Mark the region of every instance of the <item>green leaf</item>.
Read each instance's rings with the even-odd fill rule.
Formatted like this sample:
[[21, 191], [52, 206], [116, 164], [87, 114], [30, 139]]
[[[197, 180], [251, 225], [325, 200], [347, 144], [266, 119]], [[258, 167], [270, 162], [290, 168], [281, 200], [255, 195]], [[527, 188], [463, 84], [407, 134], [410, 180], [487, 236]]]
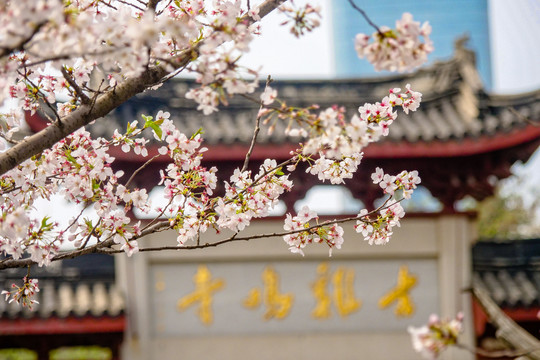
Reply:
[[153, 122], [149, 125], [158, 137], [160, 139], [162, 139], [162, 129], [154, 122]]
[[160, 139], [162, 139], [162, 130], [159, 125], [161, 125], [162, 121], [162, 120], [157, 121], [153, 121], [153, 117], [152, 116], [148, 116], [142, 115], [142, 116], [145, 121], [144, 129], [145, 128], [151, 128], [158, 137]]
[[71, 150], [66, 150], [65, 154], [67, 159], [72, 163], [77, 166], [80, 166], [77, 162], [75, 158], [71, 155]]
[[191, 139], [194, 139], [197, 135], [201, 134], [202, 135], [205, 133], [203, 128], [202, 127], [198, 129], [191, 137]]
[[41, 228], [45, 228], [49, 226], [48, 220], [51, 218], [47, 216], [43, 218], [41, 222]]

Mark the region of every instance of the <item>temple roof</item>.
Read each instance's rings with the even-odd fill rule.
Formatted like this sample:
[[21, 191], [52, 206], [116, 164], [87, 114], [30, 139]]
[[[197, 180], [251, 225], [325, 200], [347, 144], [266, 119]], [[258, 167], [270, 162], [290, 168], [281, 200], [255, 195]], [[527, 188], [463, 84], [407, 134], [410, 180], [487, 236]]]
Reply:
[[[380, 144], [387, 146], [391, 143], [447, 143], [452, 141], [477, 140], [502, 134], [508, 135], [526, 128], [531, 120], [540, 120], [540, 91], [508, 96], [489, 95], [484, 92], [474, 65], [474, 53], [459, 47], [451, 60], [436, 63], [429, 67], [410, 74], [372, 79], [355, 79], [291, 81], [276, 81], [271, 85], [278, 90], [279, 98], [294, 106], [308, 106], [317, 103], [322, 109], [335, 105], [344, 106], [351, 116], [366, 102], [380, 101], [387, 94], [389, 89], [397, 87], [403, 88], [409, 82], [414, 90], [423, 92], [423, 101], [419, 110], [408, 115], [401, 113], [391, 127], [390, 136]], [[106, 122], [97, 122], [91, 129], [97, 135], [111, 136], [116, 126], [111, 126], [111, 121], [124, 129], [128, 121], [139, 119], [141, 114], [152, 115], [161, 109], [168, 109], [182, 131], [189, 135], [203, 127], [205, 142], [210, 145], [221, 144], [247, 144], [251, 140], [254, 122], [259, 105], [239, 95], [229, 100], [229, 105], [208, 117], [196, 110], [193, 101], [185, 99], [185, 93], [196, 85], [192, 80], [175, 79], [166, 83], [156, 91], [145, 93], [127, 102], [108, 115]], [[295, 139], [288, 138], [283, 131], [287, 124], [280, 122], [272, 134], [262, 131], [258, 138], [262, 144], [274, 144], [295, 143]], [[530, 137], [540, 137], [540, 129]], [[454, 156], [451, 151], [446, 156]], [[446, 155], [440, 152], [438, 156]]]
[[[493, 194], [494, 180], [510, 176], [510, 167], [518, 160], [526, 161], [540, 144], [540, 127], [534, 125], [540, 123], [540, 90], [520, 95], [490, 95], [484, 91], [476, 69], [474, 53], [458, 45], [454, 55], [450, 60], [437, 62], [430, 66], [409, 74], [371, 79], [355, 79], [292, 81], [275, 81], [271, 86], [278, 90], [279, 98], [291, 106], [306, 106], [317, 104], [323, 109], [334, 105], [345, 106], [349, 119], [364, 102], [379, 102], [391, 88], [403, 88], [409, 82], [413, 89], [423, 93], [423, 101], [418, 111], [407, 115], [399, 112], [398, 118], [390, 128], [390, 135], [379, 143], [372, 144], [365, 149], [361, 171], [346, 186], [368, 206], [375, 201], [374, 188], [370, 183], [369, 175], [378, 165], [390, 173], [416, 169], [422, 174], [431, 174], [423, 177], [422, 184], [451, 211], [455, 201], [467, 195], [479, 200]], [[154, 115], [161, 109], [169, 111], [180, 130], [190, 135], [203, 127], [205, 144], [209, 149], [203, 158], [208, 166], [217, 165], [228, 176], [235, 167], [240, 167], [252, 136], [254, 123], [259, 106], [256, 102], [237, 96], [229, 100], [229, 105], [208, 116], [197, 110], [194, 102], [185, 98], [185, 93], [196, 85], [193, 80], [176, 78], [164, 83], [158, 90], [141, 94], [125, 103], [106, 116], [105, 121], [98, 120], [89, 129], [94, 135], [110, 137], [116, 128], [125, 129], [128, 121], [141, 120], [141, 114]], [[288, 138], [283, 131], [287, 125], [280, 121], [270, 136], [264, 129], [259, 133], [258, 142], [251, 157], [254, 166], [266, 158], [287, 159], [291, 150], [295, 149], [299, 140]], [[162, 156], [140, 174], [138, 186], [151, 187], [158, 182], [156, 167], [169, 159]], [[146, 161], [118, 150], [112, 152], [121, 168], [132, 171]], [[317, 180], [309, 179], [304, 175], [300, 181], [303, 185], [294, 187], [295, 199], [301, 198], [310, 187], [317, 184]], [[34, 131], [46, 125], [38, 117], [28, 117], [28, 122]], [[156, 148], [150, 150], [150, 155], [157, 154]], [[294, 199], [285, 202], [292, 204]]]
[[[123, 296], [115, 285], [114, 258], [110, 256], [101, 254], [89, 254], [88, 256], [54, 262], [49, 267], [33, 267], [31, 276], [38, 279], [40, 291], [35, 298], [40, 304], [35, 304], [32, 311], [13, 302], [9, 304], [4, 301], [0, 301], [0, 335], [9, 333], [9, 320], [20, 318], [31, 319], [46, 319], [52, 317], [64, 319], [71, 317], [81, 318], [86, 317], [98, 318], [103, 317], [117, 317], [124, 314], [125, 304]], [[0, 289], [9, 289], [12, 283], [20, 283], [27, 270], [18, 268], [0, 271]]]

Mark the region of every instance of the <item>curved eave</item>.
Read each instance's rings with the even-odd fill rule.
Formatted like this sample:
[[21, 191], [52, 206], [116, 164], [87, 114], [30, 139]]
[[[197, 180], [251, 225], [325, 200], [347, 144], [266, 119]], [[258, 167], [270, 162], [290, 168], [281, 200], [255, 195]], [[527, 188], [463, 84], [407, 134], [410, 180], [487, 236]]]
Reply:
[[529, 126], [506, 133], [498, 133], [491, 136], [482, 136], [457, 140], [424, 142], [414, 142], [376, 143], [369, 146], [365, 151], [365, 157], [374, 158], [442, 158], [472, 156], [510, 148], [523, 144], [534, 142], [540, 142], [540, 127]]
[[[443, 158], [472, 156], [505, 149], [532, 142], [540, 142], [540, 127], [531, 125], [514, 129], [509, 132], [500, 132], [493, 135], [484, 135], [477, 137], [467, 137], [458, 140], [418, 142], [398, 141], [386, 141], [372, 144], [364, 149], [364, 157], [375, 159], [406, 158]], [[209, 149], [204, 155], [205, 161], [238, 161], [243, 160], [248, 149], [248, 144], [202, 144]], [[289, 143], [276, 144], [265, 143], [256, 145], [250, 159], [257, 160], [263, 160], [267, 158], [286, 159], [290, 157], [290, 153], [297, 148], [297, 144]], [[111, 153], [117, 160], [134, 163], [140, 162], [146, 161], [130, 153], [125, 153], [118, 149], [112, 148]], [[26, 120], [31, 129], [36, 132], [44, 128], [46, 124], [38, 113], [31, 115], [27, 113]], [[149, 152], [151, 156], [158, 154], [156, 146], [149, 146]], [[161, 156], [154, 161], [161, 162], [169, 162], [169, 157]]]

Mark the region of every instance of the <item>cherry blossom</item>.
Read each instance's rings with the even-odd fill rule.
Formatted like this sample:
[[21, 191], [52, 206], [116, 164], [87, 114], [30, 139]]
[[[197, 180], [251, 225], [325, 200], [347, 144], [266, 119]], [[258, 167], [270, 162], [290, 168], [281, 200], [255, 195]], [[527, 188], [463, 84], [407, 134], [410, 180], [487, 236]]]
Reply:
[[[358, 219], [355, 227], [356, 231], [364, 236], [364, 240], [369, 242], [370, 245], [383, 245], [388, 243], [393, 232], [392, 229], [395, 226], [400, 226], [400, 219], [404, 217], [405, 212], [400, 203], [396, 201], [386, 205], [391, 198], [389, 198], [385, 204], [379, 211], [377, 215], [373, 214], [369, 214], [367, 210], [363, 209], [358, 215]], [[395, 176], [387, 174], [380, 168], [376, 168], [376, 170], [371, 177], [374, 183], [379, 185], [384, 193], [394, 197], [397, 191], [401, 191], [403, 198], [409, 200], [414, 190], [421, 181], [416, 170], [410, 172], [404, 171]]]
[[289, 18], [280, 25], [285, 25], [292, 24], [290, 31], [294, 36], [299, 37], [305, 33], [311, 31], [320, 25], [321, 11], [320, 7], [311, 5], [308, 3], [303, 6], [297, 7], [292, 0], [287, 5], [283, 5], [278, 9]]
[[293, 233], [283, 237], [284, 241], [290, 246], [289, 249], [292, 253], [298, 253], [304, 256], [303, 250], [308, 244], [315, 243], [326, 243], [329, 248], [329, 256], [331, 256], [333, 248], [340, 249], [343, 242], [343, 228], [335, 223], [334, 224], [311, 227], [309, 222], [313, 219], [318, 220], [317, 214], [305, 205], [294, 218], [291, 214], [287, 214], [284, 224], [284, 229]]
[[413, 21], [413, 16], [409, 13], [404, 13], [401, 20], [396, 20], [396, 29], [391, 29], [385, 26], [381, 27], [377, 31], [372, 34], [373, 42], [370, 42], [370, 37], [365, 34], [357, 34], [355, 40], [355, 48], [359, 57], [366, 58], [374, 66], [377, 71], [383, 70], [396, 71], [402, 72], [411, 70], [423, 64], [427, 61], [428, 54], [434, 50], [432, 42], [429, 37], [431, 33], [431, 27], [427, 21], [420, 26], [419, 22]]
[[261, 95], [260, 97], [263, 104], [265, 105], [269, 105], [273, 103], [275, 98], [277, 97], [277, 91], [273, 89], [269, 86], [267, 86], [264, 91]]
[[3, 290], [0, 295], [5, 295], [5, 300], [10, 303], [14, 301], [19, 304], [32, 310], [33, 305], [39, 303], [33, 298], [36, 293], [40, 291], [38, 285], [38, 279], [30, 279], [27, 275], [23, 279], [23, 286], [17, 286], [16, 284], [12, 284], [12, 291]]
[[436, 359], [445, 348], [449, 346], [457, 343], [457, 339], [463, 328], [463, 313], [459, 313], [453, 320], [442, 320], [436, 315], [431, 315], [428, 324], [418, 328], [410, 326], [407, 330], [411, 336], [412, 343], [414, 350], [421, 354], [424, 359]]
[[[266, 3], [246, 9], [238, 0], [194, 1], [161, 2], [154, 8], [145, 9], [140, 2], [130, 2], [19, 0], [0, 4], [0, 103], [7, 99], [16, 100], [16, 107], [0, 115], [0, 136], [14, 146], [5, 153], [12, 163], [12, 150], [20, 148], [13, 136], [20, 128], [26, 112], [33, 114], [37, 111], [51, 123], [42, 133], [69, 125], [71, 134], [47, 140], [51, 146], [36, 145], [0, 175], [0, 253], [12, 263], [22, 260], [45, 267], [58, 258], [61, 246], [67, 244], [78, 251], [96, 242], [94, 251], [135, 255], [145, 243], [138, 240], [146, 234], [167, 229], [176, 230], [178, 247], [206, 247], [199, 239], [208, 231], [233, 231], [230, 242], [255, 219], [268, 216], [283, 194], [293, 187], [289, 172], [297, 171], [298, 163], [307, 163], [307, 172], [333, 184], [340, 184], [352, 178], [362, 160], [363, 148], [389, 134], [393, 122], [399, 121], [396, 109], [401, 107], [405, 114], [418, 108], [423, 96], [406, 85], [405, 92], [394, 88], [379, 102], [359, 106], [357, 113], [347, 120], [345, 108], [336, 106], [321, 110], [317, 105], [300, 108], [288, 105], [278, 97], [279, 93], [268, 85], [254, 102], [262, 106], [256, 121], [271, 122], [270, 131], [278, 120], [287, 124], [286, 135], [302, 137], [302, 142], [281, 165], [274, 159], [266, 159], [258, 170], [248, 170], [250, 151], [246, 156], [246, 165], [236, 170], [223, 184], [224, 192], [216, 195], [218, 168], [204, 166], [203, 130], [190, 135], [175, 127], [171, 113], [163, 109], [130, 121], [125, 129], [115, 129], [111, 138], [93, 138], [84, 126], [92, 121], [97, 121], [120, 103], [143, 91], [151, 91], [182, 71], [195, 77], [196, 85], [184, 94], [206, 116], [227, 105], [233, 96], [253, 94], [259, 85], [259, 69], [242, 66], [240, 60], [261, 28], [257, 22], [277, 3]], [[361, 45], [361, 53], [385, 68], [408, 69], [419, 64], [430, 50], [429, 26], [416, 24], [409, 15], [404, 15], [394, 30], [381, 28], [379, 45]], [[304, 254], [304, 248], [311, 243], [326, 243], [330, 255], [344, 243], [344, 231], [337, 220], [320, 223], [316, 213], [305, 207], [296, 216], [286, 215], [284, 240], [292, 252]], [[133, 187], [132, 178], [114, 169], [113, 147], [149, 164], [149, 144], [157, 145], [159, 154], [171, 162], [159, 170], [166, 206], [154, 207], [149, 200], [148, 189]], [[405, 213], [400, 204], [394, 201], [374, 212], [363, 211], [358, 214], [356, 230], [370, 243], [385, 244]], [[47, 217], [38, 218], [31, 213], [38, 199], [49, 199], [54, 193], [95, 213], [95, 217], [87, 218], [82, 211], [71, 218], [68, 226], [62, 227]], [[320, 10], [308, 4], [299, 8], [291, 2], [279, 8], [292, 33], [299, 36], [317, 27], [320, 21]], [[391, 176], [378, 169], [371, 179], [394, 200], [400, 196], [408, 199], [420, 181], [416, 171]], [[30, 307], [35, 301], [30, 297], [38, 291], [37, 282], [27, 275], [23, 284], [3, 293], [9, 299]], [[143, 225], [133, 219], [134, 210], [149, 214], [154, 209], [159, 215]], [[390, 44], [393, 64], [378, 53], [381, 44]]]

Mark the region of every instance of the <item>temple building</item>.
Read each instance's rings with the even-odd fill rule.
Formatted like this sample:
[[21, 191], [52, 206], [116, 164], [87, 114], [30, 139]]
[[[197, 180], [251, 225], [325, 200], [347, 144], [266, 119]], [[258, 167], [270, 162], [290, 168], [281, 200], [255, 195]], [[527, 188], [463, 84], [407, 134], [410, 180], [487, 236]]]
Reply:
[[[275, 237], [228, 244], [201, 250], [150, 252], [116, 258], [115, 291], [121, 291], [123, 301], [114, 314], [104, 311], [110, 304], [102, 301], [100, 311], [92, 312], [90, 303], [81, 312], [65, 312], [63, 319], [79, 316], [79, 321], [121, 321], [113, 316], [125, 317], [128, 326], [115, 328], [123, 333], [122, 359], [172, 358], [193, 359], [284, 359], [357, 359], [419, 359], [411, 346], [407, 327], [424, 325], [433, 312], [450, 318], [463, 310], [466, 320], [462, 341], [469, 346], [490, 335], [490, 329], [473, 306], [470, 293], [462, 291], [474, 284], [485, 284], [495, 292], [499, 280], [502, 288], [514, 281], [535, 288], [525, 296], [536, 297], [523, 306], [537, 305], [540, 286], [532, 272], [486, 273], [492, 270], [477, 252], [473, 271], [470, 248], [476, 239], [473, 214], [456, 211], [455, 202], [468, 196], [480, 200], [492, 194], [497, 180], [510, 176], [510, 167], [517, 161], [526, 161], [540, 144], [540, 92], [495, 97], [485, 91], [475, 67], [475, 54], [458, 42], [453, 57], [410, 74], [361, 80], [342, 79], [327, 81], [277, 81], [272, 85], [288, 105], [303, 106], [318, 104], [322, 109], [335, 105], [346, 107], [349, 117], [365, 102], [381, 101], [389, 89], [409, 84], [424, 95], [420, 110], [408, 115], [400, 113], [385, 141], [367, 146], [358, 172], [344, 184], [350, 198], [360, 201], [368, 208], [374, 208], [382, 194], [369, 177], [377, 166], [392, 174], [405, 170], [419, 170], [426, 193], [440, 205], [437, 212], [409, 211], [387, 246], [369, 246], [350, 224], [345, 225], [345, 244], [330, 257], [325, 246], [307, 248], [305, 257], [289, 253], [282, 238]], [[188, 135], [203, 127], [204, 145], [210, 149], [204, 154], [203, 167], [217, 166], [220, 182], [228, 180], [235, 168], [242, 167], [252, 134], [258, 105], [243, 98], [232, 98], [228, 106], [209, 116], [203, 116], [185, 96], [188, 89], [195, 85], [192, 80], [172, 79], [156, 91], [142, 94], [122, 105], [89, 128], [95, 136], [110, 137], [115, 128], [125, 128], [128, 122], [166, 109], [182, 131]], [[267, 158], [286, 160], [299, 141], [283, 135], [286, 125], [278, 122], [273, 133], [261, 130], [249, 167], [255, 169]], [[301, 168], [290, 175], [295, 185], [283, 198], [285, 211], [295, 213], [295, 204], [321, 182]], [[151, 189], [159, 182], [158, 170], [166, 166], [168, 158], [159, 157], [141, 171], [135, 180], [136, 186]], [[245, 234], [283, 232], [283, 215], [252, 222]], [[117, 167], [131, 174], [147, 160], [113, 149]], [[169, 231], [154, 234], [139, 242], [141, 248], [176, 244], [176, 233]], [[33, 318], [22, 312], [10, 313], [3, 310], [0, 323], [30, 323]], [[443, 355], [445, 359], [473, 359], [474, 355], [459, 349], [452, 349]], [[35, 132], [47, 125], [37, 113], [26, 119]], [[210, 244], [230, 236], [209, 231], [200, 240]], [[83, 293], [88, 297], [97, 296], [95, 282]], [[55, 312], [46, 312], [39, 321], [55, 318]], [[87, 300], [75, 297], [74, 310]], [[157, 154], [157, 145], [149, 145], [150, 156]], [[60, 284], [51, 293], [60, 293]], [[105, 340], [96, 339], [104, 347]]]

